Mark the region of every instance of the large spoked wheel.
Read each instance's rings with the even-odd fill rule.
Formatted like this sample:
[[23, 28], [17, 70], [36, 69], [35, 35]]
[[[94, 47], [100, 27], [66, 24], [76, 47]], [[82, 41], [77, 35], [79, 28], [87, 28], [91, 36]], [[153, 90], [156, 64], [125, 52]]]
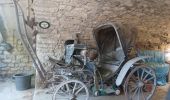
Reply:
[[125, 95], [127, 96], [128, 100], [150, 100], [152, 96], [154, 93], [156, 86], [156, 76], [154, 70], [152, 68], [143, 66], [136, 66], [136, 68], [132, 69], [132, 70], [127, 77], [125, 81], [124, 87]]
[[70, 81], [66, 81], [57, 86], [57, 87], [53, 95], [53, 100], [88, 100], [89, 98], [89, 94], [88, 89], [85, 84], [77, 80], [68, 80]]

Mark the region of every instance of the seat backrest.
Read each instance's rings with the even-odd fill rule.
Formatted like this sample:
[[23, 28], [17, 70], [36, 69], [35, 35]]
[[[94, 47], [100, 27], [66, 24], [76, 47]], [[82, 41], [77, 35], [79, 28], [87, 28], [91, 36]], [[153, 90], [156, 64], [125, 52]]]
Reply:
[[121, 62], [124, 61], [125, 58], [123, 48], [119, 47], [117, 48], [116, 49], [116, 56], [115, 54], [116, 58], [115, 56], [116, 60], [117, 60]]

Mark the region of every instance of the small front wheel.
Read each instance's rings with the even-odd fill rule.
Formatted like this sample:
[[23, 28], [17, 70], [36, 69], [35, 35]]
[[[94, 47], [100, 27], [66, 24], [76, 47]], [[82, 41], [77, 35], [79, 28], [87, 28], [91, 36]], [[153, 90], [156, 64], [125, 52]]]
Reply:
[[57, 86], [55, 91], [53, 95], [53, 100], [88, 100], [89, 98], [89, 93], [88, 89], [85, 84], [80, 81], [76, 80], [71, 80], [63, 82], [61, 84]]

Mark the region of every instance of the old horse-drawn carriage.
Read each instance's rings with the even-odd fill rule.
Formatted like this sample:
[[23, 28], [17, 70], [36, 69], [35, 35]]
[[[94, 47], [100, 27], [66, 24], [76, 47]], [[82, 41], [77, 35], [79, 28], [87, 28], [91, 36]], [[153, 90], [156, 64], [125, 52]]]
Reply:
[[115, 94], [120, 94], [121, 88], [123, 88], [128, 100], [147, 100], [151, 99], [156, 87], [156, 78], [154, 70], [150, 67], [142, 63], [143, 59], [147, 59], [151, 58], [147, 56], [142, 56], [133, 58], [129, 58], [128, 54], [131, 47], [133, 46], [135, 38], [135, 32], [126, 26], [122, 26], [114, 23], [109, 23], [103, 24], [95, 28], [93, 32], [97, 47], [96, 49], [90, 49], [87, 45], [78, 43], [74, 40], [69, 40], [65, 42], [65, 50], [64, 61], [57, 61], [51, 58], [49, 59], [54, 62], [54, 66], [49, 74], [43, 67], [34, 50], [30, 41], [31, 41], [27, 33], [25, 21], [23, 13], [17, 2], [13, 0], [14, 8], [15, 6], [16, 17], [18, 28], [18, 32], [25, 47], [25, 48], [32, 59], [36, 69], [40, 77], [44, 83], [49, 84], [49, 83], [54, 86], [53, 91], [54, 89], [52, 100], [88, 100], [90, 96], [110, 95]]
[[65, 63], [71, 66], [63, 67], [57, 67], [58, 71], [61, 72], [61, 68], [65, 73], [60, 74], [68, 78], [68, 80], [65, 80], [55, 87], [53, 96], [53, 100], [88, 100], [90, 95], [95, 96], [104, 95], [119, 94], [122, 86], [126, 95], [129, 100], [149, 100], [152, 96], [155, 90], [156, 86], [156, 78], [154, 70], [150, 67], [143, 64], [142, 61], [144, 59], [149, 59], [149, 57], [144, 56], [140, 57], [136, 57], [131, 59], [128, 56], [128, 52], [133, 45], [136, 36], [132, 29], [126, 30], [126, 27], [111, 23], [106, 23], [108, 24], [101, 25], [94, 30], [94, 36], [97, 45], [97, 49], [91, 49], [87, 46], [82, 44], [78, 44], [73, 40], [68, 40], [65, 45], [66, 50], [65, 51]]

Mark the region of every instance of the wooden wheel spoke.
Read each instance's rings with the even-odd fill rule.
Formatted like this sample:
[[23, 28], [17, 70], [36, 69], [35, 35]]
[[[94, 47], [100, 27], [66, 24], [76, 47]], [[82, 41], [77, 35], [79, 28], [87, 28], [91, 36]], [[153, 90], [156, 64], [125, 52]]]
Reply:
[[61, 93], [65, 94], [66, 93], [62, 90], [61, 90], [57, 93], [63, 94]]
[[70, 80], [65, 82], [64, 82], [59, 85], [58, 86], [56, 89], [56, 90], [53, 95], [53, 99], [51, 100], [88, 100], [89, 96], [88, 88], [87, 88], [85, 84], [77, 80]]
[[127, 78], [125, 82], [124, 88], [126, 96], [131, 100], [150, 100], [156, 88], [156, 79], [155, 72], [151, 69], [153, 68], [139, 66], [135, 68], [131, 70], [131, 71], [127, 77]]
[[149, 74], [152, 74], [152, 70], [149, 70], [149, 71], [145, 69], [145, 72]]
[[66, 94], [67, 92], [64, 87], [64, 86], [60, 88], [59, 93], [63, 93]]
[[137, 70], [137, 74], [138, 80], [140, 80], [139, 71], [140, 70]]
[[137, 82], [129, 81], [128, 85], [130, 86], [131, 85], [136, 85], [136, 83]]
[[136, 82], [136, 77], [134, 75], [133, 73], [131, 79]]
[[139, 88], [136, 88], [136, 89], [133, 95], [132, 94], [132, 98], [135, 97], [136, 93], [137, 94]]
[[135, 89], [136, 91], [137, 86], [136, 86], [130, 90], [131, 94]]
[[143, 76], [145, 72], [142, 68], [141, 80], [143, 79]]
[[154, 79], [156, 77], [151, 76], [153, 77], [148, 78], [150, 79], [146, 79], [143, 81], [147, 82]]
[[76, 93], [75, 92], [76, 86], [77, 88], [77, 83], [75, 83], [73, 89], [72, 94]]
[[151, 73], [148, 73], [145, 71], [147, 73], [143, 79], [142, 78], [143, 82], [150, 74]]
[[84, 87], [82, 87], [78, 89], [75, 94], [76, 95], [81, 91], [82, 91]]
[[67, 83], [66, 86], [67, 92], [71, 91], [70, 90], [69, 85]]
[[139, 100], [140, 100], [140, 94], [141, 88], [138, 88], [138, 93], [137, 91], [138, 95], [137, 93], [138, 99]]
[[145, 96], [143, 92], [143, 88], [140, 89], [140, 90], [142, 98], [142, 100], [145, 100]]

